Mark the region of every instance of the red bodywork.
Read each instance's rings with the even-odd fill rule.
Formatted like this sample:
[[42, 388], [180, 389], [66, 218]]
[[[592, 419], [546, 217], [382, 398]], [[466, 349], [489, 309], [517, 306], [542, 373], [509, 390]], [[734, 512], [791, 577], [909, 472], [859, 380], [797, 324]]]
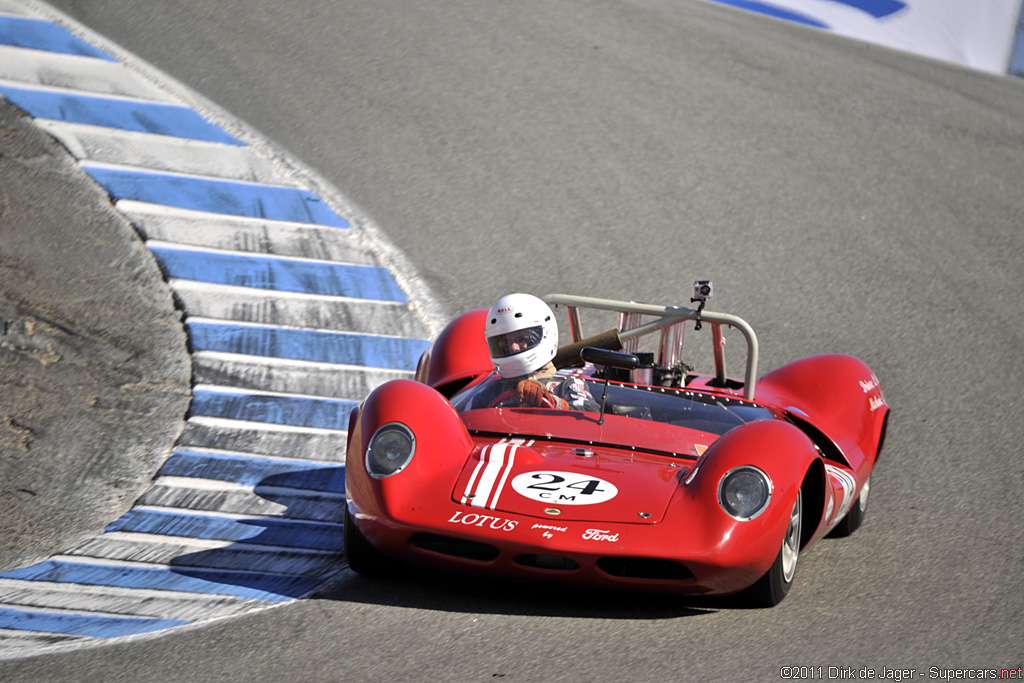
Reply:
[[[447, 398], [466, 385], [479, 380], [491, 370], [482, 331], [484, 311], [472, 311], [452, 322], [421, 360], [416, 380], [395, 380], [378, 387], [352, 416], [346, 466], [348, 507], [352, 521], [374, 549], [394, 558], [470, 571], [695, 594], [725, 595], [748, 588], [768, 571], [778, 554], [799, 489], [803, 488], [802, 550], [830, 531], [850, 509], [875, 464], [882, 444], [888, 410], [876, 378], [863, 362], [849, 356], [831, 355], [798, 360], [759, 379], [752, 404], [769, 410], [773, 418], [750, 422], [719, 434], [608, 413], [600, 425], [598, 413], [528, 408], [490, 408], [457, 412]], [[718, 488], [724, 474], [741, 465], [754, 465], [770, 477], [773, 490], [766, 510], [745, 522], [729, 516], [719, 503]], [[415, 455], [405, 469], [384, 479], [371, 477], [366, 470], [366, 448], [378, 427], [393, 422], [402, 422], [416, 435]], [[686, 383], [685, 391], [740, 402], [739, 390], [714, 388], [710, 377], [694, 376]]]

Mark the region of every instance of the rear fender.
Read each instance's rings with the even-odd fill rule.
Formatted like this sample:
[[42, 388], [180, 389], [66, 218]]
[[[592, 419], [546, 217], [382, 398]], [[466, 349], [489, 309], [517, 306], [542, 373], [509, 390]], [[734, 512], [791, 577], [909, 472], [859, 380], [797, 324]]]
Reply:
[[449, 398], [479, 376], [488, 374], [494, 369], [485, 338], [485, 325], [488, 309], [477, 309], [463, 314], [450, 323], [421, 357], [416, 372], [416, 380], [431, 386], [445, 396]]
[[770, 403], [789, 413], [795, 421], [809, 425], [811, 433], [818, 430], [836, 446], [842, 458], [858, 473], [873, 464], [882, 443], [889, 410], [877, 378], [867, 365], [855, 357], [839, 354], [831, 354], [802, 359], [772, 371], [759, 380], [756, 391], [758, 400]]
[[[474, 445], [459, 415], [447, 400], [433, 388], [411, 380], [401, 379], [385, 383], [372, 392], [360, 408], [356, 424], [350, 431], [346, 463], [346, 493], [360, 511], [372, 514], [394, 516], [397, 510], [436, 498], [448, 500], [451, 489]], [[415, 452], [406, 469], [383, 479], [372, 478], [366, 470], [366, 453], [371, 439], [380, 427], [391, 422], [400, 422], [411, 430], [415, 438]]]

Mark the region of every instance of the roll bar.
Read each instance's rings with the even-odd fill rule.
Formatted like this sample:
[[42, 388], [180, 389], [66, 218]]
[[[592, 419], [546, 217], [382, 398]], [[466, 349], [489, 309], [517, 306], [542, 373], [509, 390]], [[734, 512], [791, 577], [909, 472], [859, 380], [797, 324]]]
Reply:
[[[722, 325], [740, 330], [747, 342], [747, 354], [744, 387], [744, 397], [753, 401], [758, 359], [758, 343], [755, 333], [749, 324], [737, 316], [703, 310], [699, 311], [681, 306], [662, 306], [561, 294], [550, 294], [541, 298], [551, 306], [565, 306], [568, 313], [571, 334], [574, 345], [584, 340], [579, 311], [583, 309], [607, 310], [625, 315], [651, 316], [658, 319], [627, 329], [611, 330], [597, 336], [605, 338], [614, 332], [623, 343], [661, 330], [663, 350], [670, 346], [666, 341], [675, 326], [690, 321], [709, 324], [712, 329], [712, 339], [716, 381], [724, 386], [727, 379], [722, 332]], [[663, 357], [661, 361], [665, 363], [680, 359]]]

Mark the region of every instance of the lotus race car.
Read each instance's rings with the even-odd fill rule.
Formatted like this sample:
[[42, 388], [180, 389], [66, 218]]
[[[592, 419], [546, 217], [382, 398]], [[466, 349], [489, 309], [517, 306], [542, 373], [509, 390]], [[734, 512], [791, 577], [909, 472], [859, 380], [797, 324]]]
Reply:
[[[350, 568], [365, 575], [394, 576], [414, 562], [486, 574], [564, 581], [618, 589], [638, 589], [702, 595], [740, 595], [744, 603], [775, 606], [791, 588], [799, 555], [824, 535], [847, 536], [860, 526], [867, 508], [870, 478], [885, 439], [889, 409], [874, 373], [857, 358], [838, 354], [809, 357], [757, 377], [758, 343], [752, 328], [739, 317], [702, 310], [711, 285], [695, 288], [696, 309], [557, 295], [542, 297], [568, 324], [573, 343], [559, 348], [553, 362], [559, 375], [593, 398], [585, 405], [523, 406], [495, 369], [484, 333], [487, 309], [470, 311], [453, 320], [421, 357], [414, 379], [391, 380], [375, 389], [349, 418], [346, 475], [345, 549]], [[711, 374], [697, 373], [682, 357], [684, 334], [709, 339]], [[745, 339], [746, 363], [742, 379], [725, 375], [725, 337]], [[606, 332], [584, 338], [581, 314], [611, 320]]]

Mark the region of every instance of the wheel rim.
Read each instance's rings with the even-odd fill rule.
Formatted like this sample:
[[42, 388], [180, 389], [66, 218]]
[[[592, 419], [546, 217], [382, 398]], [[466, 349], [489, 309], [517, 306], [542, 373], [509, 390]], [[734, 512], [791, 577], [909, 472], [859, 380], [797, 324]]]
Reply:
[[861, 512], [866, 511], [868, 500], [870, 485], [870, 476], [865, 481], [863, 485], [859, 496], [858, 503]]
[[791, 582], [794, 576], [799, 553], [799, 547], [801, 528], [801, 500], [802, 492], [799, 492], [791, 514], [782, 549], [782, 559], [783, 577], [786, 583]]

